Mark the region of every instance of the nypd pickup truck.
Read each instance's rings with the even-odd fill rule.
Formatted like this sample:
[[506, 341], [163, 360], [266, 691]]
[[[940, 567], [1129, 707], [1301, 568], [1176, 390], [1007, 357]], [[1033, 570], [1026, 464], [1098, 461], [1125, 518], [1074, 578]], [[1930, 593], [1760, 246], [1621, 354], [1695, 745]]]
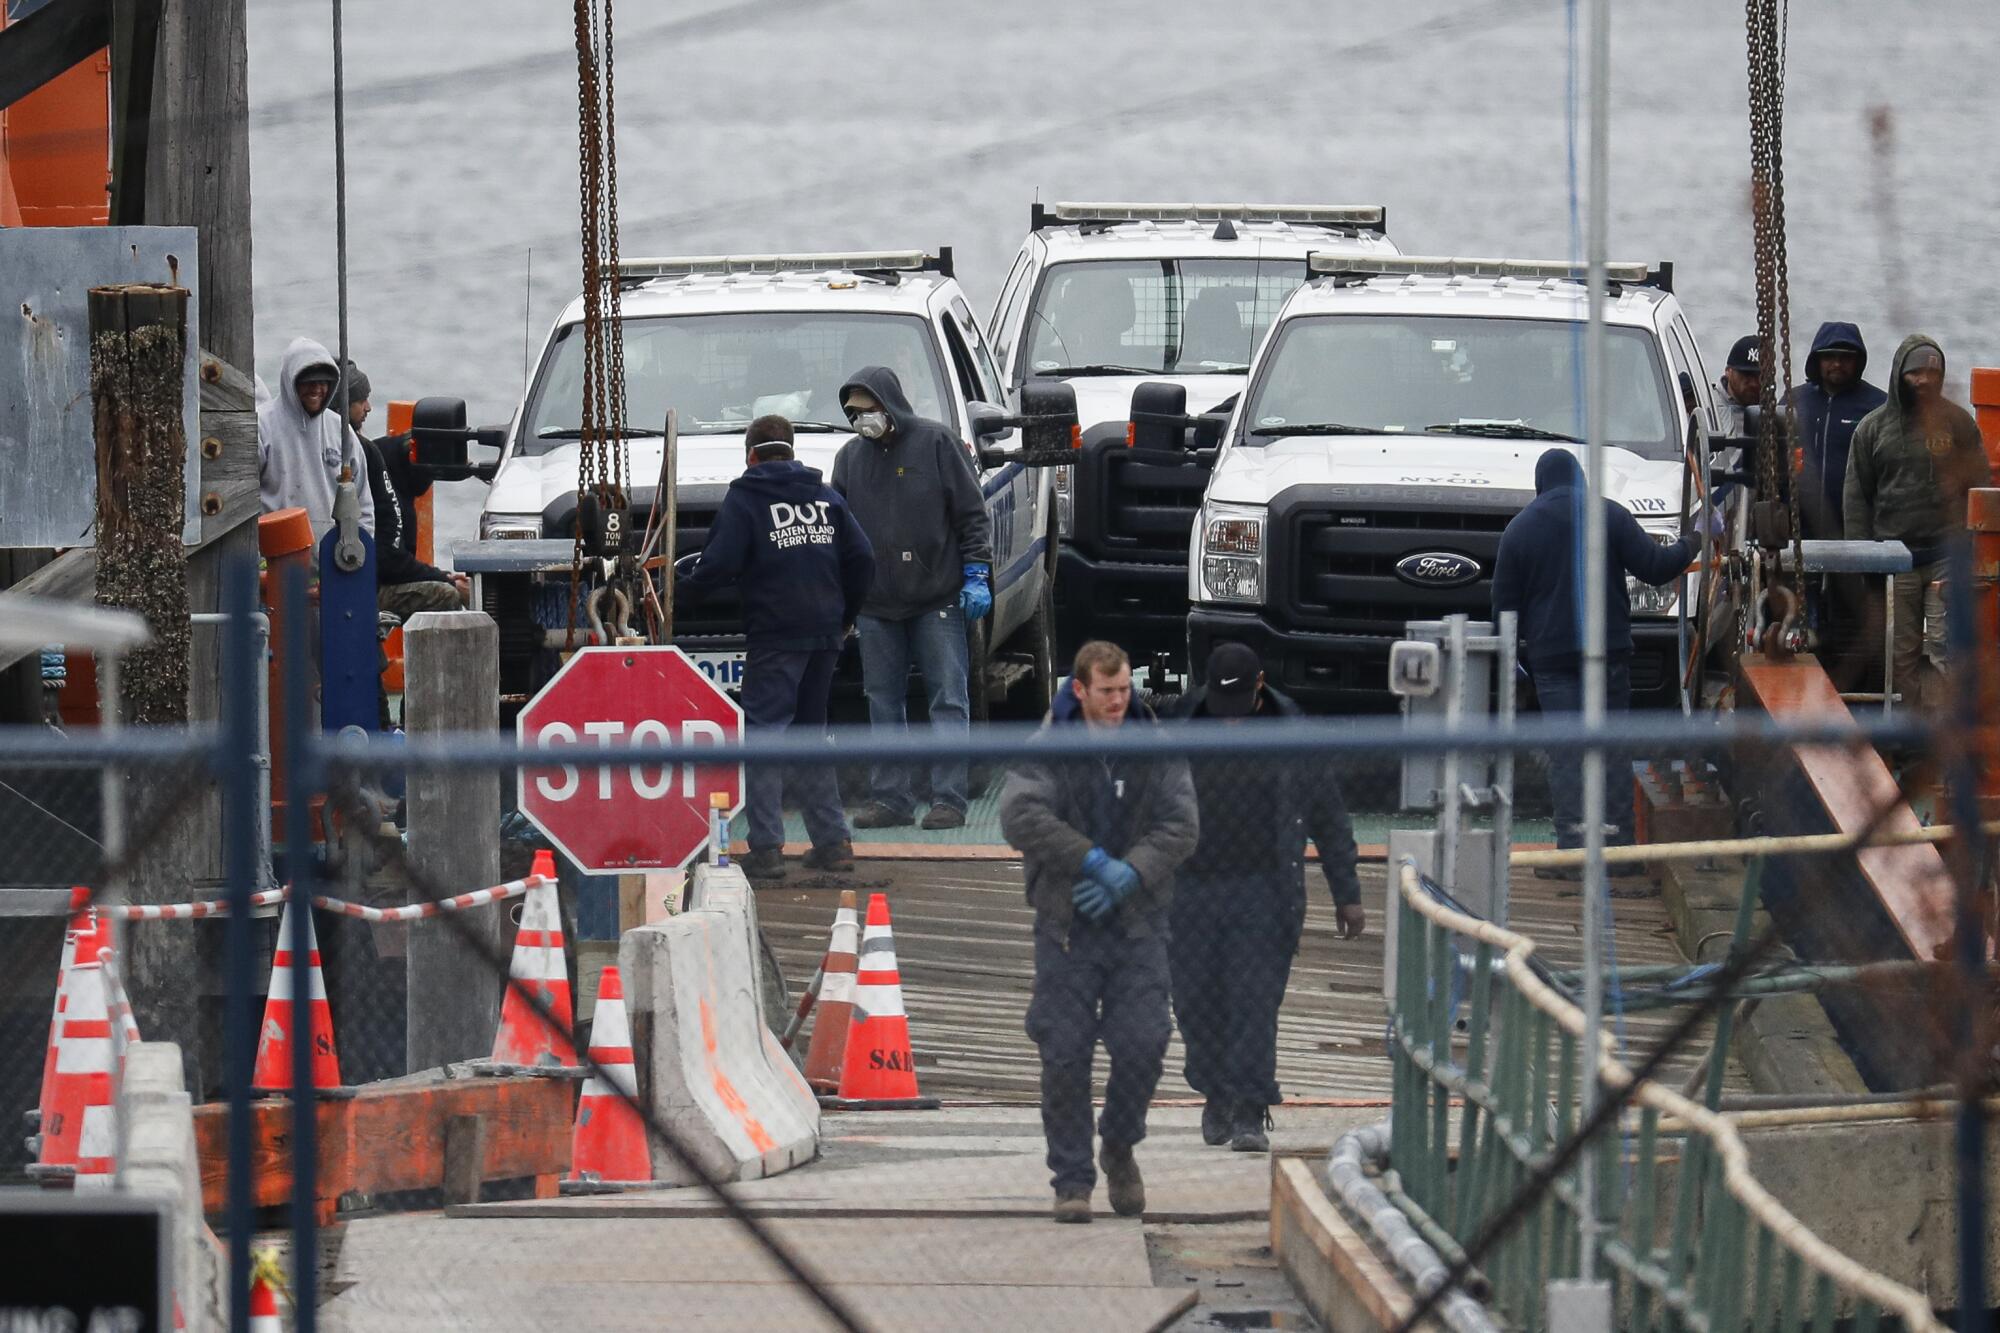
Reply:
[[[624, 259], [619, 265], [629, 507], [618, 523], [626, 541], [646, 532], [659, 491], [668, 410], [676, 414], [674, 557], [698, 553], [728, 484], [744, 468], [746, 426], [759, 415], [779, 413], [793, 422], [798, 460], [830, 476], [834, 455], [852, 434], [838, 398], [841, 384], [864, 365], [893, 368], [917, 413], [957, 429], [979, 474], [993, 529], [994, 612], [971, 628], [975, 717], [1013, 686], [1031, 694], [1022, 707], [1045, 709], [1055, 680], [1052, 592], [1053, 460], [1073, 457], [1074, 401], [1059, 391], [1031, 393], [1042, 415], [1023, 420], [953, 273], [949, 248], [938, 251]], [[479, 540], [454, 546], [454, 566], [473, 575], [475, 602], [500, 624], [502, 702], [516, 706], [547, 679], [565, 642], [596, 643], [605, 634], [579, 614], [577, 634], [570, 630], [572, 548], [580, 521], [595, 542], [605, 529], [602, 515], [579, 514], [578, 482], [584, 366], [582, 297], [558, 317], [513, 423], [480, 519]], [[678, 611], [672, 637], [718, 685], [739, 686], [745, 651], [740, 604], [726, 595]], [[582, 597], [587, 600], [618, 553], [607, 549], [587, 561]], [[851, 644], [837, 677], [836, 694], [858, 694], [858, 662]]]
[[[1260, 651], [1272, 682], [1316, 710], [1387, 708], [1388, 649], [1409, 620], [1488, 614], [1494, 557], [1507, 522], [1533, 498], [1535, 462], [1548, 447], [1583, 449], [1581, 363], [1587, 294], [1579, 266], [1564, 262], [1376, 257], [1317, 252], [1309, 261], [1311, 279], [1288, 299], [1251, 367], [1224, 436], [1193, 527], [1186, 635], [1196, 669], [1217, 641], [1241, 641]], [[1607, 492], [1663, 544], [1681, 533], [1689, 476], [1709, 476], [1710, 442], [1726, 425], [1706, 366], [1671, 289], [1671, 268], [1614, 263], [1607, 303]], [[1680, 707], [1686, 657], [1711, 646], [1683, 644], [1694, 576], [1663, 589], [1628, 583], [1635, 645], [1632, 674], [1635, 706]]]

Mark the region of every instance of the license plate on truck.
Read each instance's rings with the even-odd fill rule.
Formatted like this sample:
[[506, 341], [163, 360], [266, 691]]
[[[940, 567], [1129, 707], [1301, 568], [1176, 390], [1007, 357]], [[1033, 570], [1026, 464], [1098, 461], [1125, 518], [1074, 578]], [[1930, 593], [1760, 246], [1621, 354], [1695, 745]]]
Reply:
[[726, 690], [736, 691], [741, 689], [746, 655], [740, 652], [719, 653], [687, 653], [688, 657], [701, 672], [713, 683]]

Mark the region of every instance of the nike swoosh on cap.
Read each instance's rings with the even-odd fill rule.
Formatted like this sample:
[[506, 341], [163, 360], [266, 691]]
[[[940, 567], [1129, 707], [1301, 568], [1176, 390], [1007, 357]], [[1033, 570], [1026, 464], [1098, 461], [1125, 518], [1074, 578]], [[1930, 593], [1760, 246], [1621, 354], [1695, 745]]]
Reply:
[[1235, 686], [1239, 684], [1243, 678], [1238, 677], [1234, 678], [1223, 678], [1218, 681], [1219, 685], [1226, 688]]

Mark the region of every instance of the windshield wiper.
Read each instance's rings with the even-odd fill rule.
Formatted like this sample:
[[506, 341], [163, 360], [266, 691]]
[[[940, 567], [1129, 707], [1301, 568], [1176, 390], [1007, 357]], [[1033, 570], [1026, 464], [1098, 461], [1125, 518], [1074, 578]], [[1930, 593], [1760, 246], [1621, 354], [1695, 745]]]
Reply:
[[1379, 428], [1329, 422], [1264, 426], [1256, 427], [1248, 432], [1253, 437], [1269, 437], [1299, 435], [1375, 435], [1385, 433]]
[[1158, 368], [1106, 363], [1059, 367], [1033, 372], [1036, 377], [1064, 378], [1073, 377], [1123, 375], [1131, 374], [1142, 375], [1157, 375], [1169, 373]]
[[853, 433], [852, 425], [817, 421], [792, 421], [791, 425], [795, 432], [812, 432]]
[[1425, 427], [1426, 432], [1497, 438], [1527, 439], [1574, 443], [1583, 443], [1578, 437], [1514, 422], [1469, 422], [1439, 423]]
[[[579, 440], [584, 436], [581, 427], [572, 428], [544, 428], [537, 431], [536, 439], [554, 439]], [[628, 426], [624, 429], [624, 438], [659, 438], [664, 436], [663, 430], [647, 427]]]

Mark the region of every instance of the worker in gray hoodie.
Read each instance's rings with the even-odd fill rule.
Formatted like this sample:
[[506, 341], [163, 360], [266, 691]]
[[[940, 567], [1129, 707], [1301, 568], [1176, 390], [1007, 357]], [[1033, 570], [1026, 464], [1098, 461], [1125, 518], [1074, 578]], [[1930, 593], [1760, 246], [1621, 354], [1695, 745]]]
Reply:
[[[992, 530], [969, 449], [949, 427], [916, 415], [894, 371], [880, 365], [859, 369], [840, 390], [841, 404], [856, 432], [836, 456], [830, 482], [844, 499], [875, 553], [875, 574], [857, 625], [864, 685], [872, 726], [901, 730], [905, 725], [909, 675], [913, 665], [923, 676], [932, 727], [947, 737], [969, 732], [967, 625], [990, 613]], [[872, 771], [872, 800], [852, 821], [857, 829], [909, 826], [916, 815], [912, 775], [904, 765], [883, 764]], [[967, 804], [967, 764], [961, 759], [941, 759], [930, 767], [931, 806], [921, 822], [928, 831], [963, 826]]]
[[333, 525], [333, 503], [343, 474], [357, 486], [361, 526], [372, 533], [375, 525], [374, 505], [368, 481], [366, 457], [359, 437], [329, 407], [339, 375], [335, 360], [320, 343], [299, 337], [285, 350], [275, 394], [258, 407], [260, 479], [260, 495], [264, 512], [299, 506], [307, 511], [315, 542]]
[[1886, 401], [1859, 421], [1852, 436], [1844, 482], [1843, 523], [1847, 540], [1903, 542], [1911, 551], [1913, 569], [1893, 576], [1893, 680], [1897, 689], [1914, 697], [1920, 686], [1926, 586], [1946, 575], [1949, 541], [1965, 532], [1968, 489], [1994, 484], [1978, 427], [1970, 413], [1942, 396], [1946, 362], [1938, 342], [1921, 334], [1905, 338], [1894, 356]]

